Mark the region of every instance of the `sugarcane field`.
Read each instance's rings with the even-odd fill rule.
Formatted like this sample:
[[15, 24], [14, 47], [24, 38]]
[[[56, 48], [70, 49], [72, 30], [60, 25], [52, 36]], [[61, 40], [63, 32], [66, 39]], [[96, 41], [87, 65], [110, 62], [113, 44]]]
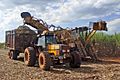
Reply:
[[45, 0], [37, 0], [31, 1], [27, 0], [23, 1], [19, 1], [11, 0], [13, 1], [5, 0], [1, 0], [0, 3], [0, 34], [0, 80], [120, 80], [120, 25], [120, 0], [116, 1], [98, 0], [97, 1], [93, 0]]

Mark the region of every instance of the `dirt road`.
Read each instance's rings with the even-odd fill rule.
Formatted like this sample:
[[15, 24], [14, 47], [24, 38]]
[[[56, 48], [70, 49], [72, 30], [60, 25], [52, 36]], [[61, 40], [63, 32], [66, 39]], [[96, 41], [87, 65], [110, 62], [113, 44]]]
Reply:
[[60, 67], [59, 66], [55, 68], [52, 68], [51, 71], [45, 71], [39, 70], [41, 69], [37, 66], [33, 67], [28, 67], [24, 65], [23, 58], [19, 57], [19, 60], [16, 61], [8, 59], [7, 54], [7, 50], [5, 50], [1, 49], [0, 52], [0, 80], [120, 80], [120, 63], [111, 61], [107, 61], [95, 63], [89, 62], [82, 62], [81, 68], [73, 69], [72, 68]]

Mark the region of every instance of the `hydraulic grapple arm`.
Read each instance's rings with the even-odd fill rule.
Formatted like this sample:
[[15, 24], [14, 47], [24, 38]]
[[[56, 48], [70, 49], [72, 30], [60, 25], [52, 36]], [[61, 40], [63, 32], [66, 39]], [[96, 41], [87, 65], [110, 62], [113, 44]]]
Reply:
[[85, 44], [86, 43], [87, 45], [94, 34], [95, 34], [97, 30], [101, 30], [100, 31], [102, 30], [107, 31], [107, 29], [106, 25], [107, 25], [105, 21], [102, 21], [98, 22], [93, 22], [93, 29], [86, 38]]
[[32, 17], [30, 13], [26, 12], [22, 12], [21, 15], [21, 16], [24, 20], [24, 24], [26, 24], [32, 26], [32, 27], [37, 29], [38, 30], [43, 31], [41, 32], [48, 31], [48, 28], [46, 24], [45, 26], [45, 23], [41, 20], [36, 19]]

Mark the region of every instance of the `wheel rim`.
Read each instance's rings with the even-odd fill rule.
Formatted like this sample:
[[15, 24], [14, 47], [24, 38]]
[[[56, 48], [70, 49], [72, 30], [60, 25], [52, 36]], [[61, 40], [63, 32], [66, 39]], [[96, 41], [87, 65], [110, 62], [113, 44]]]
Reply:
[[44, 69], [45, 63], [44, 56], [43, 55], [45, 54], [41, 53], [40, 52], [39, 59], [39, 65], [41, 69]]
[[29, 58], [29, 53], [28, 49], [25, 50], [25, 54], [24, 58], [25, 64], [27, 64], [28, 66]]
[[28, 61], [28, 55], [26, 51], [25, 54], [25, 61]]
[[40, 58], [40, 64], [43, 65], [44, 64], [44, 60], [42, 56]]
[[13, 53], [13, 51], [10, 51], [9, 54], [9, 58], [12, 59]]

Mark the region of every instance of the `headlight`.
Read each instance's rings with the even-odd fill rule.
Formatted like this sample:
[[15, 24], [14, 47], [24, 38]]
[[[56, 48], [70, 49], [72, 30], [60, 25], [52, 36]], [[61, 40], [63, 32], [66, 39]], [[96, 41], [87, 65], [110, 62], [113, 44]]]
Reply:
[[62, 52], [66, 52], [66, 50], [62, 50]]
[[70, 50], [62, 50], [62, 52], [70, 52]]
[[67, 50], [67, 52], [70, 52], [70, 50]]

